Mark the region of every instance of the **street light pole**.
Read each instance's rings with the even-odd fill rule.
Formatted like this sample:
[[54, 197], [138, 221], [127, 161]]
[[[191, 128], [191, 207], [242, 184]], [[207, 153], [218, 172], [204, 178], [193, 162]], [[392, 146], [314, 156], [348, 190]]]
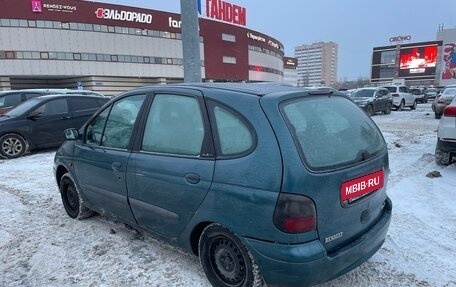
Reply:
[[201, 72], [200, 43], [198, 15], [197, 0], [180, 0], [181, 6], [181, 25], [182, 41], [183, 55], [184, 77], [184, 82], [188, 83], [191, 82], [202, 82]]

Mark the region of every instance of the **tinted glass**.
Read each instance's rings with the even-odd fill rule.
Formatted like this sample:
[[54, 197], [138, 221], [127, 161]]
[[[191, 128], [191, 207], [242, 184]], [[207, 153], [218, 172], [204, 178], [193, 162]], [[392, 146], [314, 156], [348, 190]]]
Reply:
[[380, 132], [371, 119], [357, 107], [354, 103], [343, 98], [335, 97], [306, 97], [287, 102], [282, 105], [282, 111], [302, 158], [309, 168], [316, 171], [328, 170], [350, 165], [374, 157], [386, 149], [386, 145]]
[[191, 97], [166, 94], [160, 94], [155, 96], [147, 119], [142, 146], [142, 150], [147, 151], [161, 153], [191, 156], [196, 156], [200, 155], [204, 136], [204, 127], [199, 104], [196, 98]]
[[223, 155], [229, 155], [241, 153], [245, 152], [252, 148], [254, 142], [254, 138], [248, 127], [239, 117], [227, 110], [217, 105], [214, 109], [214, 113], [216, 121], [218, 140], [219, 138], [220, 150]]
[[372, 97], [374, 95], [375, 91], [376, 90], [368, 89], [360, 89], [358, 90], [352, 94], [352, 97]]
[[77, 111], [88, 110], [98, 108], [100, 107], [99, 103], [94, 99], [90, 98], [76, 98], [72, 99], [69, 99], [70, 101], [71, 110], [73, 111]]
[[397, 87], [383, 87], [385, 88], [391, 93], [396, 93]]
[[31, 113], [41, 113], [43, 117], [44, 116], [49, 116], [63, 114], [68, 113], [69, 109], [68, 108], [68, 104], [66, 99], [53, 99], [40, 106]]

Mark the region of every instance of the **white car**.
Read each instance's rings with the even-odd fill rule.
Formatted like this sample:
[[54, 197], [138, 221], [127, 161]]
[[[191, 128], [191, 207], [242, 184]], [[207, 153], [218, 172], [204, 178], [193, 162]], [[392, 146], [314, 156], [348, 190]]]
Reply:
[[456, 159], [456, 96], [452, 101], [444, 110], [438, 126], [437, 135], [437, 142], [435, 152], [435, 160], [437, 164], [442, 165], [448, 165], [452, 163], [453, 159]]
[[410, 107], [411, 110], [415, 110], [417, 106], [417, 100], [415, 96], [411, 93], [410, 89], [406, 86], [401, 85], [395, 86], [396, 85], [392, 85], [390, 86], [384, 86], [384, 88], [388, 89], [391, 94], [393, 98], [393, 105], [396, 109], [397, 111], [401, 111], [405, 107]]

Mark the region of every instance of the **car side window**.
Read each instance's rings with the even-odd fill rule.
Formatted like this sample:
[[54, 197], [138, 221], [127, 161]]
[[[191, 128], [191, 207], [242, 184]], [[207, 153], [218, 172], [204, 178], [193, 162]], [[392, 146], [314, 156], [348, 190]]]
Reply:
[[218, 105], [213, 108], [216, 124], [216, 130], [221, 154], [225, 156], [243, 153], [249, 151], [254, 146], [254, 136], [245, 122], [238, 116], [234, 113]]
[[122, 149], [126, 149], [130, 141], [130, 139], [137, 116], [146, 96], [145, 93], [124, 98], [114, 103], [111, 108], [107, 108], [96, 117], [88, 124], [86, 132], [86, 143], [90, 145], [96, 145]]
[[70, 101], [70, 106], [72, 111], [80, 111], [93, 109], [101, 107], [100, 106], [100, 105], [95, 99], [89, 98], [71, 98]]
[[145, 93], [141, 95], [137, 95], [124, 98], [114, 103], [107, 120], [102, 139], [101, 146], [124, 149], [126, 149], [130, 141], [130, 139], [137, 116], [146, 96]]
[[86, 131], [85, 143], [90, 145], [94, 145], [97, 146], [101, 145], [102, 136], [105, 124], [109, 114], [110, 109], [106, 108], [104, 111], [97, 115], [97, 117], [92, 120], [88, 125]]
[[204, 136], [204, 126], [199, 103], [196, 97], [167, 94], [157, 94], [154, 98], [147, 118], [141, 150], [151, 152], [189, 156], [199, 156], [201, 152]]
[[41, 113], [42, 116], [49, 116], [63, 114], [68, 113], [68, 104], [66, 99], [55, 99], [47, 102], [36, 109], [31, 113], [33, 114], [37, 114]]
[[25, 100], [29, 100], [29, 99], [37, 97], [42, 95], [43, 94], [35, 93], [27, 93], [23, 94], [25, 98]]

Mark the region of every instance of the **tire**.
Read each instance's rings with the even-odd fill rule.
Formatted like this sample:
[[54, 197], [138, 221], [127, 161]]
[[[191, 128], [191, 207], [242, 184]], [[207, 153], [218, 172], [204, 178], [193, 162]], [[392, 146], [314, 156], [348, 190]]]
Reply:
[[436, 146], [435, 153], [435, 162], [439, 165], [449, 165], [450, 163], [450, 155], [448, 152], [444, 152], [438, 148], [437, 144]]
[[415, 111], [418, 104], [416, 101], [414, 101], [412, 106], [409, 108], [413, 111], [414, 109]]
[[402, 111], [404, 107], [404, 101], [402, 100], [400, 104], [396, 108], [397, 111]]
[[366, 112], [369, 116], [373, 116], [374, 114], [374, 109], [372, 105], [368, 105], [366, 108]]
[[437, 113], [436, 111], [435, 113], [435, 119], [440, 119], [442, 115]]
[[425, 96], [423, 100], [423, 103], [428, 103], [428, 98]]
[[75, 184], [73, 179], [69, 173], [65, 173], [62, 177], [60, 181], [60, 192], [62, 200], [65, 210], [70, 217], [74, 219], [82, 219], [87, 218], [95, 214], [95, 212], [86, 207]]
[[24, 155], [27, 149], [27, 143], [24, 138], [17, 134], [4, 134], [0, 139], [0, 155], [5, 158], [10, 159], [14, 158], [18, 158]]
[[387, 115], [391, 114], [392, 106], [391, 102], [390, 104], [389, 102], [385, 111], [384, 109], [384, 114]]
[[238, 287], [263, 286], [263, 280], [257, 266], [254, 261], [253, 257], [237, 236], [224, 227], [219, 224], [210, 224], [205, 228], [200, 237], [199, 244], [199, 254], [201, 265], [208, 279], [213, 286]]

